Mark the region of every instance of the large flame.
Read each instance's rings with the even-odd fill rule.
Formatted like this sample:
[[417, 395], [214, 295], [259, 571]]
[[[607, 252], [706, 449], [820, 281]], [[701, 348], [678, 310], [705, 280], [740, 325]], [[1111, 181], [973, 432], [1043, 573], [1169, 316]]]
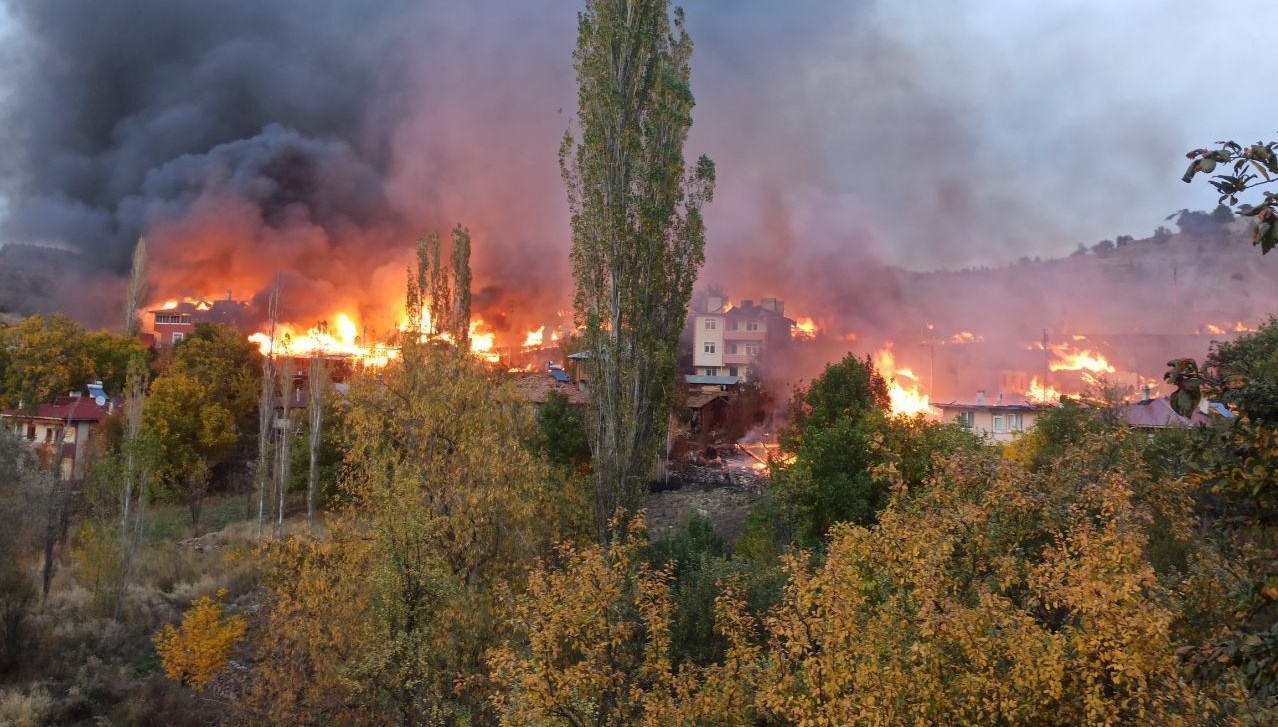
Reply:
[[1085, 371], [1093, 374], [1114, 373], [1116, 370], [1101, 353], [1085, 349], [1072, 350], [1065, 344], [1050, 347], [1057, 359], [1049, 363], [1049, 370], [1054, 371]]
[[810, 339], [815, 337], [818, 331], [818, 327], [813, 319], [809, 317], [801, 317], [795, 320], [794, 327], [794, 334], [797, 338], [804, 339]]
[[1054, 404], [1060, 401], [1061, 393], [1050, 385], [1040, 384], [1038, 378], [1034, 377], [1031, 381], [1028, 389], [1024, 394], [1027, 400], [1032, 403], [1043, 404]]
[[534, 331], [528, 332], [523, 343], [524, 348], [540, 347], [544, 344], [545, 325]]
[[[929, 404], [929, 395], [920, 393], [917, 378], [910, 368], [897, 369], [890, 348], [884, 348], [877, 352], [874, 359], [877, 370], [887, 379], [889, 400], [892, 413], [899, 415], [913, 415], [917, 414], [936, 415], [935, 411]], [[906, 380], [910, 386], [903, 385], [902, 380]]]
[[266, 332], [254, 333], [247, 338], [257, 345], [263, 355], [275, 355], [293, 357], [307, 357], [315, 355], [353, 358], [366, 366], [383, 367], [396, 356], [396, 350], [381, 342], [366, 345], [359, 340], [358, 327], [348, 314], [337, 313], [332, 326], [323, 322], [303, 331], [288, 324], [277, 325], [274, 338]]

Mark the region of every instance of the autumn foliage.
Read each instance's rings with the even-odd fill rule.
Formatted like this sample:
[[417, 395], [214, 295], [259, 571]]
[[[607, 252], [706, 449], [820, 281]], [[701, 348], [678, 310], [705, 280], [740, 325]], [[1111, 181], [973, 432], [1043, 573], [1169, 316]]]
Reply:
[[185, 683], [196, 690], [202, 690], [221, 672], [226, 668], [231, 650], [245, 635], [247, 626], [244, 618], [238, 615], [224, 616], [221, 600], [226, 594], [222, 590], [216, 599], [206, 596], [199, 598], [184, 615], [180, 628], [169, 624], [153, 637], [154, 643], [168, 677]]

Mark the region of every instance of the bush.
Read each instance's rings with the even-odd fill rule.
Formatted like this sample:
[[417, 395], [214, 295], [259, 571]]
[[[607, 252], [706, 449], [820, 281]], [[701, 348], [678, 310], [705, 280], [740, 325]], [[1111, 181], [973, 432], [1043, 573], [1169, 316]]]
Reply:
[[180, 628], [168, 625], [153, 638], [167, 676], [171, 679], [183, 682], [200, 691], [226, 667], [231, 649], [246, 634], [246, 622], [240, 615], [224, 617], [221, 600], [226, 594], [219, 591], [217, 602], [206, 596], [199, 599], [185, 614]]
[[42, 725], [52, 706], [52, 701], [47, 691], [39, 687], [34, 687], [25, 692], [15, 689], [0, 690], [0, 725], [11, 727], [38, 727]]

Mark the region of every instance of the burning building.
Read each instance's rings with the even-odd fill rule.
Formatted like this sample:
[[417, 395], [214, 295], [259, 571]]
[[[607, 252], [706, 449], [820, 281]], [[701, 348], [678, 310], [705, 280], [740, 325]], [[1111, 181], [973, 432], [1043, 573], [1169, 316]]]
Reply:
[[702, 310], [693, 313], [693, 367], [696, 375], [713, 377], [722, 375], [745, 378], [748, 370], [765, 350], [774, 349], [790, 341], [794, 321], [784, 316], [784, 302], [775, 298], [764, 298], [757, 307], [751, 300], [743, 300], [739, 306], [732, 306], [722, 295], [712, 294], [707, 296]]
[[249, 322], [249, 306], [244, 302], [234, 300], [229, 290], [226, 298], [209, 302], [203, 299], [192, 301], [169, 300], [159, 308], [149, 310], [155, 346], [159, 348], [172, 347], [193, 333], [197, 324], [224, 324], [242, 332]]

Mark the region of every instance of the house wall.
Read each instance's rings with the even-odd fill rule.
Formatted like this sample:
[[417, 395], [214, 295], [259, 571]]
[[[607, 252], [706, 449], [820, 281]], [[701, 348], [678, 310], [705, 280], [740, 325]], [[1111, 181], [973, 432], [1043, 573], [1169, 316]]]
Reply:
[[[704, 368], [722, 368], [724, 364], [724, 317], [719, 315], [696, 315], [694, 319], [694, 343], [693, 352], [694, 364], [698, 374], [706, 374]], [[707, 343], [713, 346], [713, 352], [706, 352]]]
[[[1040, 412], [1032, 409], [1015, 411], [996, 406], [975, 406], [959, 408], [943, 408], [942, 421], [947, 423], [957, 421], [966, 413], [971, 415], [971, 425], [974, 431], [1000, 442], [1009, 442], [1022, 432], [1032, 428]], [[1008, 415], [1021, 415], [1021, 427], [1017, 430], [1008, 429]], [[1003, 415], [1003, 424], [999, 431], [995, 429], [995, 415]]]

